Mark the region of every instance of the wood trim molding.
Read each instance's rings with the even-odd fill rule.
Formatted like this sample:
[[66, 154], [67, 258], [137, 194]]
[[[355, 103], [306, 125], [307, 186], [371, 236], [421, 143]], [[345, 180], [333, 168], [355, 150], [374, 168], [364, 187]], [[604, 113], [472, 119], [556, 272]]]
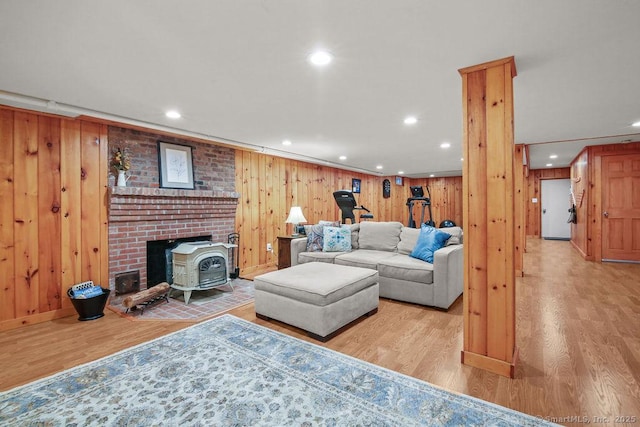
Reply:
[[493, 358], [475, 353], [466, 351], [461, 351], [461, 363], [473, 367], [481, 369], [501, 375], [506, 377], [513, 378], [515, 377], [515, 369], [519, 351], [515, 346], [511, 362], [507, 362], [502, 360]]
[[[67, 307], [61, 309], [45, 312], [23, 317], [0, 322], [0, 331], [5, 331], [18, 328], [25, 326], [71, 316], [77, 313], [73, 307]], [[69, 299], [65, 294], [64, 298]]]

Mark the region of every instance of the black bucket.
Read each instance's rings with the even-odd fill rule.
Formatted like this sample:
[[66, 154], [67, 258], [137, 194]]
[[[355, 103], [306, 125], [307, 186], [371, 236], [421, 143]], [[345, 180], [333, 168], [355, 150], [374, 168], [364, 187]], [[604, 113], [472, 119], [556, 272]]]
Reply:
[[104, 316], [104, 309], [110, 293], [110, 289], [101, 288], [103, 292], [103, 294], [84, 299], [77, 298], [73, 298], [71, 294], [72, 290], [68, 289], [67, 293], [74, 307], [79, 315], [78, 320], [84, 321], [97, 319]]

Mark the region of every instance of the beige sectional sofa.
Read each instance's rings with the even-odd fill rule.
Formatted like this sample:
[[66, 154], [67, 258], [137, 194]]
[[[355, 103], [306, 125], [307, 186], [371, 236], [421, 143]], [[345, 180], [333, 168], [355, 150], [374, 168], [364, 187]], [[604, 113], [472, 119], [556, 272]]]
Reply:
[[458, 227], [440, 229], [452, 235], [445, 247], [435, 251], [433, 264], [409, 256], [417, 241], [421, 230], [403, 226], [401, 222], [364, 222], [351, 225], [352, 250], [347, 252], [307, 252], [307, 238], [294, 239], [291, 243], [291, 265], [312, 262], [324, 262], [373, 269], [379, 272], [379, 294], [382, 297], [446, 309], [463, 293], [463, 257], [462, 230]]

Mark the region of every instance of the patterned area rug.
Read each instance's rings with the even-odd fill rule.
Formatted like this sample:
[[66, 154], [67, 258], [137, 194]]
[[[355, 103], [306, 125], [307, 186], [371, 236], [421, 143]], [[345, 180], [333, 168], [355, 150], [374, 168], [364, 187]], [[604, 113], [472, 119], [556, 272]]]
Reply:
[[99, 360], [0, 394], [0, 425], [25, 426], [29, 425], [136, 426], [169, 425], [174, 426], [315, 426], [319, 425], [338, 426], [494, 425], [507, 426], [549, 425], [542, 420], [467, 396], [454, 394], [434, 387], [429, 384], [288, 336], [228, 315], [224, 315]]
[[163, 320], [198, 321], [213, 317], [237, 307], [250, 303], [254, 301], [254, 290], [253, 281], [239, 278], [232, 280], [233, 293], [228, 285], [204, 291], [193, 291], [188, 305], [184, 303], [183, 292], [173, 289], [168, 303], [162, 300], [144, 309], [126, 312], [126, 308], [122, 305], [122, 301], [129, 295], [125, 294], [116, 296], [111, 298], [108, 308], [123, 316], [138, 320]]

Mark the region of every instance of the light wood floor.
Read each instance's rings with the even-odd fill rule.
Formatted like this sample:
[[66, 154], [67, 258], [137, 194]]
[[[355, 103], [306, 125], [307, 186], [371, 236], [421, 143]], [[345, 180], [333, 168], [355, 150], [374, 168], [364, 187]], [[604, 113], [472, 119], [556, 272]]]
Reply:
[[[568, 424], [572, 417], [587, 417], [592, 423], [606, 417], [609, 425], [618, 425], [616, 417], [636, 417], [628, 425], [640, 425], [640, 265], [627, 264], [593, 263], [584, 261], [568, 242], [530, 239], [525, 257], [525, 278], [517, 278], [517, 344], [521, 353], [514, 380], [462, 365], [459, 358], [462, 345], [462, 300], [457, 301], [448, 312], [382, 299], [377, 314], [358, 322], [325, 344], [320, 345], [429, 382], [435, 385], [534, 415], [550, 417], [557, 422]], [[95, 359], [187, 326], [186, 322], [129, 321], [106, 309], [104, 318], [81, 323], [72, 317], [0, 333], [0, 390], [5, 390]], [[295, 337], [317, 343], [294, 328], [277, 322], [268, 322], [256, 318], [252, 303], [230, 313]]]

